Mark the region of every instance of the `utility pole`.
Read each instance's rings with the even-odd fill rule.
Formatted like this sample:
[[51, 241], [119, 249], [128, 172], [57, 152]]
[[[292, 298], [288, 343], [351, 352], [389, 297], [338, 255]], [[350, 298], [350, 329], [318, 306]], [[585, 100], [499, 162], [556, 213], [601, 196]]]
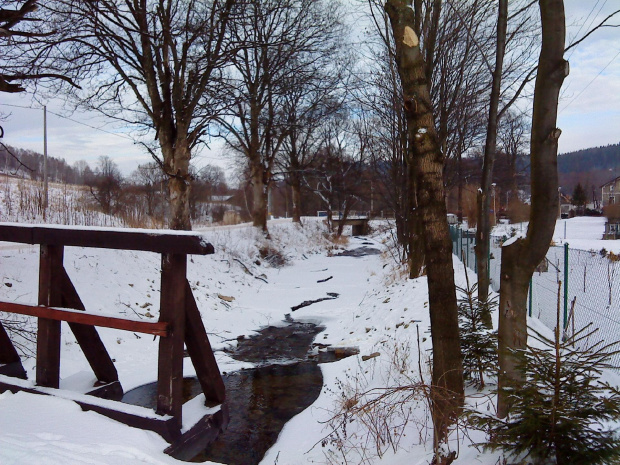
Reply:
[[44, 174], [44, 196], [43, 215], [43, 219], [45, 222], [48, 206], [48, 167], [47, 144], [47, 114], [46, 107], [44, 104], [43, 108], [44, 138], [44, 164], [43, 168]]

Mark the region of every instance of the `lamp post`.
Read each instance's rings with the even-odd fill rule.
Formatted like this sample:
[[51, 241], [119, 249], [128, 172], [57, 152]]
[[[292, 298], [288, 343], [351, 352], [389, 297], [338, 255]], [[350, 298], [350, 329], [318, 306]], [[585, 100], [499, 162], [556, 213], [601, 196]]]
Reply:
[[493, 203], [494, 224], [495, 225], [497, 225], [497, 220], [496, 201], [496, 183], [492, 183]]

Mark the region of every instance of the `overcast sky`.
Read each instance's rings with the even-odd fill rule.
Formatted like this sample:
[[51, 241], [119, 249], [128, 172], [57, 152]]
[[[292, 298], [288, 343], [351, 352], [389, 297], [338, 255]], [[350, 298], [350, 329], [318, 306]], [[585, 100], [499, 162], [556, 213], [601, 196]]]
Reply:
[[[596, 146], [620, 143], [620, 27], [606, 29], [596, 33], [574, 50], [569, 51], [566, 56], [570, 62], [570, 74], [564, 83], [557, 126], [563, 130], [560, 140], [560, 153]], [[124, 173], [128, 174], [140, 164], [150, 160], [143, 150], [111, 124], [106, 125], [104, 120], [93, 115], [74, 113], [71, 117], [73, 121], [54, 115], [62, 113], [58, 102], [48, 102], [48, 155], [63, 158], [70, 164], [82, 159], [94, 166], [99, 155], [108, 155], [115, 159]], [[5, 131], [3, 142], [13, 146], [43, 152], [43, 113], [38, 102], [33, 102], [30, 95], [12, 95], [0, 93], [0, 112], [10, 114], [8, 118], [0, 123]], [[567, 26], [567, 44], [583, 33], [620, 6], [620, 0], [566, 0]], [[222, 155], [221, 144], [214, 143], [212, 150], [203, 150], [197, 159], [198, 165], [215, 164], [226, 168], [230, 162]], [[36, 106], [36, 109], [17, 108], [9, 105]], [[93, 129], [83, 124], [104, 129], [110, 133]], [[620, 17], [613, 23], [620, 24]]]

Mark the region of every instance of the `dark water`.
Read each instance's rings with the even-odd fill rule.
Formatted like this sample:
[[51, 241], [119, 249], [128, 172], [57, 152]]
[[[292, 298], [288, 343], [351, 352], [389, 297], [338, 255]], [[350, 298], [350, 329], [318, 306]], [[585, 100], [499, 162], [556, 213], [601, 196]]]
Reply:
[[[370, 255], [377, 255], [382, 253], [381, 250], [373, 247], [369, 247], [364, 245], [364, 246], [349, 250], [346, 250], [333, 256], [341, 256], [354, 257], [358, 258]], [[370, 243], [365, 243], [368, 244]]]
[[[256, 336], [238, 339], [238, 347], [229, 352], [234, 359], [255, 363], [258, 367], [224, 375], [230, 418], [229, 426], [205, 451], [195, 457], [194, 461], [210, 460], [231, 465], [257, 465], [266, 452], [275, 442], [284, 424], [313, 403], [321, 392], [323, 379], [318, 363], [332, 361], [352, 354], [344, 353], [339, 356], [333, 352], [324, 352], [318, 357], [309, 355], [313, 339], [323, 328], [315, 325], [289, 321], [289, 325], [282, 327], [267, 327]], [[123, 402], [152, 407], [156, 404], [156, 382], [135, 389], [125, 394]], [[187, 401], [202, 392], [196, 378], [186, 378], [184, 385], [184, 395]]]

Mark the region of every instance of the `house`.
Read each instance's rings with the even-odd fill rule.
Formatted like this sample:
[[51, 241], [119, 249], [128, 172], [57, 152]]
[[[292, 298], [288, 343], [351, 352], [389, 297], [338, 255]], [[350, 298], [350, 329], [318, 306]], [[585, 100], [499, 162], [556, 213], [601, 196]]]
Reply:
[[620, 177], [617, 177], [601, 186], [601, 203], [604, 208], [604, 212], [607, 219], [603, 239], [620, 239]]
[[606, 183], [601, 186], [601, 204], [604, 208], [604, 206], [611, 205], [620, 204], [620, 176]]

